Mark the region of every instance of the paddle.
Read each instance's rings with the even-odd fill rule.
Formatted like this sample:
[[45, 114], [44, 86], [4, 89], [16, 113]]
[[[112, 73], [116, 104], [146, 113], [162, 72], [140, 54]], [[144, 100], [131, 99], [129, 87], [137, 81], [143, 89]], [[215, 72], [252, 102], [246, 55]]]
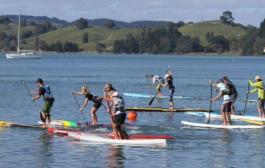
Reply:
[[208, 125], [210, 121], [210, 117], [212, 106], [212, 82], [210, 82], [210, 101], [209, 108], [208, 119], [207, 123]]
[[[72, 95], [75, 102], [78, 108], [80, 109], [81, 107], [73, 91], [72, 94]], [[83, 124], [84, 123], [87, 121], [85, 116], [83, 112], [84, 111], [81, 111], [82, 115]]]
[[248, 81], [248, 90], [247, 91], [245, 104], [243, 114], [241, 115], [245, 115], [246, 110], [247, 106], [248, 98], [249, 96], [250, 84]]
[[[21, 80], [21, 82], [27, 91], [30, 97], [33, 98], [33, 96], [27, 84], [24, 80]], [[40, 111], [40, 118], [42, 122], [45, 122], [45, 118], [44, 118], [42, 113], [41, 110]], [[40, 109], [42, 108], [39, 108], [39, 105], [36, 101], [33, 102], [37, 105], [35, 106], [38, 106], [39, 110]]]
[[156, 93], [149, 102], [148, 104], [150, 107], [157, 96], [158, 92], [158, 91]]

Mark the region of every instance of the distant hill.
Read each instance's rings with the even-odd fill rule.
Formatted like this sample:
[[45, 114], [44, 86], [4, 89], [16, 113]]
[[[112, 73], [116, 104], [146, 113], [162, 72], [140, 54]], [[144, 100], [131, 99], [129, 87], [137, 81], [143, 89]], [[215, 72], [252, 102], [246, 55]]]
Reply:
[[179, 31], [184, 35], [188, 35], [192, 37], [199, 37], [203, 45], [207, 44], [206, 36], [207, 32], [212, 32], [216, 35], [221, 35], [229, 39], [235, 38], [233, 39], [239, 39], [246, 35], [247, 31], [247, 30], [241, 27], [237, 26], [233, 26], [221, 23], [221, 22], [217, 20], [215, 21], [208, 21], [191, 24], [184, 25], [184, 26], [179, 28]]
[[[21, 20], [26, 20], [28, 22], [33, 22], [31, 21], [38, 23], [42, 23], [48, 21], [52, 23], [54, 25], [60, 26], [64, 26], [69, 24], [70, 23], [64, 20], [60, 19], [54, 17], [50, 18], [46, 16], [35, 16], [21, 15]], [[18, 15], [1, 15], [7, 17], [8, 17], [10, 21], [14, 22], [18, 22]]]
[[114, 24], [115, 25], [114, 28], [136, 28], [151, 27], [166, 26], [171, 23], [173, 23], [174, 22], [164, 21], [151, 21], [145, 20], [147, 21], [142, 21], [126, 22], [102, 18], [103, 19], [87, 19], [89, 25], [96, 26], [103, 26], [108, 22], [112, 21]]
[[[93, 23], [100, 26], [95, 26], [80, 30], [73, 25], [60, 28], [56, 30], [40, 35], [40, 40], [44, 40], [48, 43], [54, 43], [58, 41], [63, 42], [67, 41], [76, 43], [79, 47], [84, 49], [86, 51], [95, 51], [96, 43], [101, 43], [105, 45], [111, 51], [113, 44], [115, 40], [119, 40], [125, 38], [128, 33], [137, 34], [142, 30], [139, 28], [119, 28], [110, 29], [101, 26], [106, 20], [100, 20], [96, 19]], [[206, 22], [202, 22], [193, 24], [188, 24], [178, 29], [184, 35], [188, 35], [192, 37], [199, 37], [203, 45], [207, 45], [206, 34], [208, 32], [212, 32], [216, 35], [221, 35], [229, 39], [235, 38], [240, 39], [246, 34], [247, 30], [239, 27], [234, 26], [226, 25], [218, 21], [210, 21]], [[88, 34], [88, 43], [82, 43], [82, 37], [85, 32], [89, 33]], [[29, 47], [34, 43], [34, 38], [27, 39]], [[129, 26], [121, 24], [126, 22], [120, 22], [118, 26]], [[141, 22], [136, 22], [137, 27], [139, 26]], [[135, 21], [130, 24], [134, 25]]]

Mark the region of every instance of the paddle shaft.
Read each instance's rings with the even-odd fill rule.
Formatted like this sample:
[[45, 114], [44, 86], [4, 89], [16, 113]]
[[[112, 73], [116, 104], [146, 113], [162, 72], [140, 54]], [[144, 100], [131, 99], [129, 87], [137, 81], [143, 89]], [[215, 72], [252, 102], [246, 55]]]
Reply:
[[207, 123], [208, 125], [210, 122], [210, 118], [212, 106], [212, 89], [213, 91], [212, 87], [212, 83], [210, 83], [210, 98], [209, 111]]
[[[79, 109], [80, 111], [81, 106], [78, 101], [74, 93], [72, 93], [73, 98], [75, 102], [75, 103]], [[87, 121], [85, 116], [82, 110], [81, 112], [84, 124], [85, 122], [86, 121]]]
[[156, 91], [156, 93], [149, 102], [148, 104], [150, 107], [157, 96], [158, 92], [159, 91]]
[[241, 115], [245, 115], [246, 111], [247, 105], [249, 94], [250, 87], [250, 83], [248, 81], [248, 86], [247, 91], [245, 104], [243, 114]]
[[[23, 85], [27, 91], [30, 97], [33, 98], [33, 96], [27, 84], [23, 79], [22, 81], [21, 81]], [[40, 118], [42, 122], [45, 122], [45, 119], [42, 112], [41, 111], [41, 110], [40, 111]], [[34, 102], [35, 105], [36, 103], [36, 107], [37, 105], [39, 110], [40, 109], [42, 108], [38, 107], [40, 106], [36, 101], [32, 101]]]

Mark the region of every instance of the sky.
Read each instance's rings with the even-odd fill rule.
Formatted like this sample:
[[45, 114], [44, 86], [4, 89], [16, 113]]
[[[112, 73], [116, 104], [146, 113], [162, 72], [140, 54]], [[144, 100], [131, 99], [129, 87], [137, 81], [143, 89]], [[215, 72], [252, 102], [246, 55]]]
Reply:
[[261, 22], [265, 19], [265, 0], [0, 0], [0, 15], [19, 14], [26, 15], [41, 16], [56, 17], [63, 20], [72, 21], [81, 17], [89, 19], [104, 18], [108, 18], [128, 22], [142, 20], [160, 20], [177, 22], [179, 21], [190, 22], [188, 21], [198, 22], [204, 20], [214, 20], [219, 19], [223, 12], [228, 10], [232, 12], [236, 23], [240, 23], [246, 25], [252, 25], [259, 26]]

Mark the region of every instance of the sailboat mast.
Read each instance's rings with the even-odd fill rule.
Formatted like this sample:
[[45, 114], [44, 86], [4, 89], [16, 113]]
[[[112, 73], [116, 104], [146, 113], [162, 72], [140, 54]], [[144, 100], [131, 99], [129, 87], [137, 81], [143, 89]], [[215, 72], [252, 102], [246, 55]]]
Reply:
[[17, 44], [18, 42], [17, 47], [17, 51], [19, 54], [20, 50], [20, 14], [19, 17], [19, 22], [18, 27], [18, 31]]

